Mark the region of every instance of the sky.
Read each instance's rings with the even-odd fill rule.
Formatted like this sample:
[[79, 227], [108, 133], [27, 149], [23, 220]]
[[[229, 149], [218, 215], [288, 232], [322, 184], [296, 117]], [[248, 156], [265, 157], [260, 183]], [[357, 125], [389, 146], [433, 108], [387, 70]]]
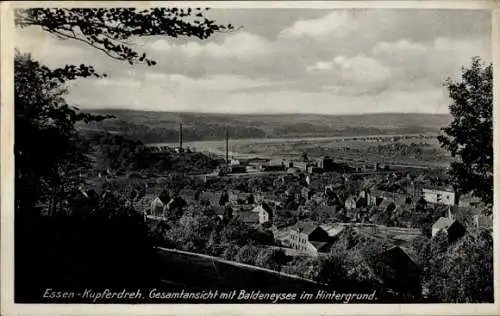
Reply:
[[288, 113], [353, 114], [395, 112], [410, 113], [448, 113], [449, 100], [443, 83], [447, 78], [458, 79], [461, 67], [470, 63], [473, 56], [478, 56], [487, 62], [491, 62], [491, 12], [476, 10], [358, 9], [212, 9], [206, 16], [224, 24], [231, 23], [239, 28], [235, 31], [218, 34], [204, 41], [187, 38], [177, 39], [154, 37], [134, 43], [134, 48], [147, 54], [159, 63], [155, 66], [133, 65], [112, 59], [101, 52], [75, 40], [61, 40], [35, 27], [16, 30], [15, 46], [22, 52], [31, 52], [33, 57], [51, 67], [82, 63], [94, 65], [97, 71], [109, 74], [107, 79], [80, 79], [72, 83], [67, 96], [68, 102], [84, 109], [102, 108], [165, 111], [232, 113]]

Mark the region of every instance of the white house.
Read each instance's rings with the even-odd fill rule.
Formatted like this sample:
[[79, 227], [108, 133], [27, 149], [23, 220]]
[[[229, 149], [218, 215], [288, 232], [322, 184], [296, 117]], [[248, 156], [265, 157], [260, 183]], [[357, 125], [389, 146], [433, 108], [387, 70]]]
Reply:
[[423, 196], [425, 200], [426, 201], [430, 203], [439, 204], [449, 205], [452, 206], [457, 204], [456, 198], [456, 194], [455, 192], [451, 190], [441, 189], [423, 188], [422, 191]]
[[355, 198], [351, 196], [352, 197], [348, 197], [345, 201], [345, 206], [346, 210], [351, 210], [356, 208], [356, 202]]
[[253, 214], [254, 213], [258, 213], [259, 223], [262, 224], [271, 221], [273, 217], [273, 211], [271, 207], [266, 203], [263, 202], [252, 209]]
[[156, 216], [162, 216], [165, 208], [165, 204], [163, 203], [159, 197], [156, 197], [151, 203], [150, 209], [151, 213], [151, 215]]
[[296, 225], [289, 230], [288, 242], [290, 247], [295, 249], [302, 253], [314, 256], [318, 256], [320, 252], [326, 251], [331, 244], [329, 235], [323, 228], [317, 225], [310, 223], [305, 223], [301, 225]]

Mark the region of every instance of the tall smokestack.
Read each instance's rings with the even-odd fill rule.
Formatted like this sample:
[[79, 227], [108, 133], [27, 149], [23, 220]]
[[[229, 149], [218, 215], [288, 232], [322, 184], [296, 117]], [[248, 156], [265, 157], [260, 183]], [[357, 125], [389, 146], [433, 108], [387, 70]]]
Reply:
[[226, 167], [228, 166], [229, 162], [229, 152], [228, 148], [229, 142], [229, 132], [227, 126], [226, 129]]
[[183, 134], [182, 127], [182, 123], [179, 123], [179, 148], [182, 149], [183, 136], [182, 132]]

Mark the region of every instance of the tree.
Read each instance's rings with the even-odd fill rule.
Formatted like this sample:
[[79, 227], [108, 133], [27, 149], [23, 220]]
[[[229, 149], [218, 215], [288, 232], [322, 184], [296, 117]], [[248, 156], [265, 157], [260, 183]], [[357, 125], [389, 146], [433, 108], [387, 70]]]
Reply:
[[91, 198], [90, 191], [87, 197], [71, 199], [68, 207], [72, 210], [69, 214], [57, 212], [51, 216], [35, 216], [24, 213], [16, 214], [15, 227], [15, 292], [16, 302], [40, 302], [40, 294], [49, 286], [56, 288], [64, 288], [70, 291], [81, 291], [86, 288], [108, 288], [114, 290], [120, 290], [128, 286], [139, 288], [154, 286], [157, 270], [152, 240], [148, 236], [147, 228], [140, 214], [134, 210], [121, 195], [114, 192], [105, 192]]
[[47, 205], [51, 214], [61, 207], [65, 195], [78, 184], [78, 174], [89, 167], [89, 161], [86, 155], [88, 148], [87, 144], [79, 138], [75, 130], [75, 123], [80, 122], [88, 122], [94, 120], [103, 120], [106, 116], [98, 116], [79, 112], [78, 108], [69, 106], [63, 99], [67, 83], [78, 78], [99, 77], [92, 67], [84, 65], [77, 66], [68, 66], [52, 70], [32, 59], [30, 55], [16, 52], [15, 59], [15, 138], [16, 188], [16, 205], [18, 209], [28, 209], [39, 203]]
[[462, 68], [461, 80], [456, 82], [450, 79], [445, 83], [452, 101], [449, 107], [453, 120], [450, 125], [442, 129], [442, 133], [438, 138], [441, 146], [449, 151], [453, 157], [459, 157], [460, 161], [452, 163], [450, 172], [458, 189], [463, 193], [472, 192], [475, 196], [479, 197], [486, 203], [492, 203], [493, 197], [493, 134], [492, 121], [493, 99], [493, 81], [492, 64], [485, 66], [479, 57], [474, 57], [470, 68]]
[[[83, 179], [80, 175], [90, 166], [88, 144], [80, 138], [75, 129], [76, 123], [96, 121], [108, 118], [84, 113], [66, 103], [63, 97], [69, 82], [78, 78], [101, 77], [91, 65], [68, 65], [52, 70], [26, 55], [15, 54], [15, 157], [16, 169], [15, 186], [16, 212], [15, 245], [16, 301], [33, 299], [38, 301], [42, 292], [49, 287], [80, 291], [85, 288], [109, 288], [113, 290], [156, 286], [148, 281], [156, 279], [154, 253], [142, 216], [134, 210], [129, 196], [110, 191], [92, 195], [77, 189]], [[132, 41], [138, 37], [162, 36], [173, 37], [184, 36], [206, 39], [215, 32], [232, 30], [232, 25], [222, 26], [204, 17], [202, 9], [159, 8], [144, 10], [127, 8], [67, 9], [34, 8], [15, 11], [15, 24], [20, 27], [37, 26], [59, 38], [76, 40], [96, 48], [112, 58], [125, 61], [131, 64], [142, 63], [152, 66], [157, 62], [131, 48]], [[186, 248], [203, 249], [213, 226], [210, 218], [184, 218], [180, 236], [184, 236]], [[47, 217], [31, 212], [37, 204], [49, 210]], [[160, 227], [164, 232], [168, 227]]]
[[34, 8], [18, 10], [15, 13], [15, 22], [18, 27], [38, 26], [61, 39], [73, 39], [84, 43], [101, 51], [112, 58], [125, 61], [131, 64], [140, 63], [145, 63], [149, 66], [156, 65], [155, 61], [131, 48], [130, 41], [138, 37], [166, 36], [171, 37], [195, 37], [201, 39], [207, 39], [216, 32], [230, 31], [235, 28], [231, 25], [221, 25], [203, 15], [209, 9], [193, 8], [180, 9], [182, 8], [167, 8], [140, 9], [132, 8]]
[[303, 257], [295, 256], [289, 265], [283, 267], [283, 272], [290, 274], [296, 275], [308, 279], [315, 279], [319, 273], [319, 259], [308, 256]]
[[239, 262], [250, 264], [254, 264], [257, 255], [259, 251], [257, 247], [253, 245], [247, 244], [240, 248], [238, 252], [235, 257], [235, 260]]
[[443, 234], [439, 234], [432, 239], [428, 246], [422, 248], [420, 256], [424, 270], [424, 287], [428, 289], [431, 299], [439, 302], [452, 303], [480, 303], [493, 302], [493, 240], [491, 235], [486, 232], [473, 232], [468, 232], [468, 233], [458, 241], [452, 245], [448, 245], [446, 236]]
[[282, 266], [286, 260], [286, 256], [284, 251], [280, 249], [262, 248], [259, 252], [255, 260], [255, 265], [273, 270], [280, 271]]

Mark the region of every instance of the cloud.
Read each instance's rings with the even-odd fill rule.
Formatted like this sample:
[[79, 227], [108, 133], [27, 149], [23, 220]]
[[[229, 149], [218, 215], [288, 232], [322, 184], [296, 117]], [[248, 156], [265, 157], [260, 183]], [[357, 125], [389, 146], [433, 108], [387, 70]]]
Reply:
[[109, 78], [104, 80], [79, 80], [72, 85], [68, 99], [87, 108], [106, 107], [178, 111], [283, 112], [352, 113], [390, 111], [447, 111], [446, 100], [442, 85], [443, 80], [459, 73], [461, 66], [470, 63], [470, 57], [478, 55], [490, 61], [490, 16], [488, 12], [465, 10], [298, 10], [273, 10], [225, 9], [218, 11], [217, 20], [245, 27], [235, 32], [219, 33], [206, 40], [190, 38], [142, 38], [135, 48], [141, 52], [145, 52], [158, 62], [155, 67], [128, 64], [111, 59], [100, 52], [81, 43], [69, 40], [62, 41], [34, 27], [16, 32], [16, 45], [34, 53], [34, 57], [51, 66], [86, 63], [93, 65], [99, 71], [108, 73]]
[[353, 20], [351, 12], [347, 11], [334, 11], [329, 14], [319, 18], [296, 21], [292, 26], [287, 28], [280, 32], [279, 36], [283, 38], [291, 38], [291, 39], [303, 37], [310, 37], [319, 40], [324, 40], [325, 36], [332, 35], [332, 34], [339, 37], [348, 37], [358, 26], [355, 20]]
[[393, 69], [397, 79], [412, 82], [425, 80], [436, 85], [441, 84], [446, 78], [450, 77], [454, 78], [460, 73], [461, 67], [469, 65], [473, 56], [480, 56], [487, 62], [491, 61], [490, 44], [489, 40], [485, 38], [467, 39], [453, 39], [445, 37], [438, 37], [432, 41], [420, 43], [410, 41], [406, 39], [394, 42], [388, 42], [382, 41], [376, 44], [372, 50], [373, 56]]
[[391, 75], [391, 70], [380, 63], [376, 59], [362, 55], [350, 58], [342, 55], [336, 57], [330, 61], [320, 61], [312, 65], [307, 67], [307, 71], [311, 73], [322, 72], [322, 73], [327, 72], [332, 73], [338, 77], [339, 81], [352, 84], [369, 84], [387, 80]]
[[221, 43], [210, 42], [202, 43], [195, 41], [189, 41], [186, 43], [179, 43], [166, 39], [159, 39], [150, 44], [149, 48], [155, 51], [164, 53], [183, 54], [190, 58], [204, 57], [213, 58], [252, 58], [256, 56], [268, 53], [272, 48], [270, 42], [263, 38], [247, 32], [236, 32], [225, 37]]

